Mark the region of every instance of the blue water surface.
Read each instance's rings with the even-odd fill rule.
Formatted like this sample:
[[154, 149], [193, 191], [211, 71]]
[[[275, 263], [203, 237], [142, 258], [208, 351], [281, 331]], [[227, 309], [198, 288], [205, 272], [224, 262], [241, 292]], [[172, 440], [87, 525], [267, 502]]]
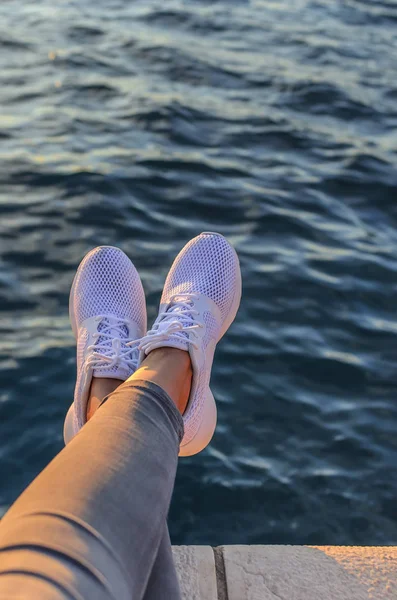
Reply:
[[30, 481], [62, 447], [62, 423], [74, 391], [75, 349], [67, 314], [68, 292], [77, 265], [86, 251], [99, 244], [119, 245], [140, 269], [153, 320], [165, 276], [177, 251], [201, 230], [217, 230], [230, 238], [241, 258], [245, 294], [237, 320], [218, 348], [212, 382], [219, 409], [219, 423], [213, 443], [203, 454], [181, 461], [170, 516], [173, 543], [396, 544], [397, 536], [397, 0], [193, 0], [94, 0], [2, 0], [0, 6], [0, 497], [1, 515]]

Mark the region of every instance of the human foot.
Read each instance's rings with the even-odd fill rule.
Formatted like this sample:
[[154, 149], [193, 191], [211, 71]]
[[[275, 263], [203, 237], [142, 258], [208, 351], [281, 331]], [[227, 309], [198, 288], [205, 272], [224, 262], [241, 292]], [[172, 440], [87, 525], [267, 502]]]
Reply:
[[71, 288], [69, 308], [71, 325], [77, 341], [77, 379], [73, 403], [65, 419], [64, 434], [65, 443], [69, 442], [87, 421], [87, 406], [93, 378], [103, 378], [124, 381], [137, 369], [139, 351], [135, 347], [128, 346], [128, 343], [144, 335], [146, 330], [146, 306], [144, 292], [140, 278], [133, 264], [119, 248], [104, 246], [93, 249], [87, 254], [79, 266]]
[[195, 454], [205, 448], [212, 438], [216, 425], [216, 405], [209, 385], [213, 358], [217, 342], [221, 339], [235, 318], [241, 300], [241, 275], [237, 253], [222, 235], [205, 232], [193, 239], [184, 247], [175, 260], [165, 283], [160, 305], [159, 314], [151, 330], [140, 340], [141, 361], [155, 349], [166, 347], [187, 351], [190, 355], [193, 373], [189, 399], [183, 416], [185, 429], [185, 434], [180, 447], [180, 456], [187, 456]]

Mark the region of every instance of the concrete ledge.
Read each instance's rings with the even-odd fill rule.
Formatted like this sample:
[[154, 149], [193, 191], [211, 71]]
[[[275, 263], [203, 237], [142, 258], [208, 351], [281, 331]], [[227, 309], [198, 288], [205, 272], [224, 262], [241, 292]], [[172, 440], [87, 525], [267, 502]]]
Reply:
[[397, 546], [377, 547], [358, 547], [336, 546], [313, 547], [305, 546], [226, 546], [215, 548], [207, 546], [173, 546], [174, 557], [181, 586], [183, 600], [370, 600], [397, 600]]
[[182, 596], [183, 599], [196, 600], [218, 600], [217, 591], [217, 583], [213, 549], [209, 546], [173, 546], [173, 552], [174, 560], [179, 578]]

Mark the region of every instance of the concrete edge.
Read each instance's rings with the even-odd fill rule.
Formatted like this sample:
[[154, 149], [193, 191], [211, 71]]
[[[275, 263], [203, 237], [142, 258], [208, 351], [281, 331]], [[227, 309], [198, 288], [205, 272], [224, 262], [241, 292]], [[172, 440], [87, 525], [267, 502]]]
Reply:
[[397, 546], [354, 547], [349, 546], [222, 546], [213, 548], [209, 546], [173, 546], [173, 552], [183, 600], [292, 600], [357, 600], [397, 600]]

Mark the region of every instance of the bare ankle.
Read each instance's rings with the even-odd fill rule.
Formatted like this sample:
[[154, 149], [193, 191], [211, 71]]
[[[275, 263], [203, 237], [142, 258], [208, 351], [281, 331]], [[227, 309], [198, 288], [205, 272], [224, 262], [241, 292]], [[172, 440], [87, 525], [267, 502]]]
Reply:
[[185, 413], [190, 394], [193, 371], [190, 356], [188, 352], [174, 348], [163, 347], [154, 350], [146, 357], [137, 371], [131, 376], [129, 380], [138, 379], [142, 379], [154, 382], [161, 387], [171, 397], [181, 414]]
[[123, 380], [108, 378], [98, 378], [94, 377], [92, 381], [87, 404], [87, 421], [90, 420], [95, 413], [102, 401], [107, 395], [111, 393], [120, 386]]

